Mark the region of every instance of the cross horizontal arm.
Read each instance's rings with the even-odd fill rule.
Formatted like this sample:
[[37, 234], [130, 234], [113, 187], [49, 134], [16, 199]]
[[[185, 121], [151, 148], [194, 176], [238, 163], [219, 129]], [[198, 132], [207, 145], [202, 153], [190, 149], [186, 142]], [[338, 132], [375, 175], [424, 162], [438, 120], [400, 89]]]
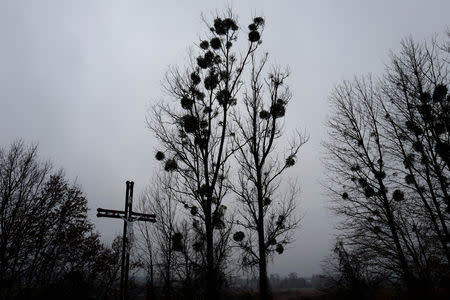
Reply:
[[123, 219], [124, 217], [120, 215], [114, 214], [113, 214], [97, 213], [97, 217], [103, 217], [114, 218]]
[[134, 216], [145, 217], [150, 218], [154, 218], [157, 216], [154, 214], [147, 214], [143, 213], [131, 212], [131, 215]]
[[116, 210], [108, 209], [98, 208], [97, 211], [99, 213], [114, 213], [123, 214], [124, 216], [125, 212], [120, 210]]
[[108, 209], [98, 208], [97, 211], [97, 217], [105, 217], [114, 218], [118, 218], [120, 219], [125, 217], [125, 213], [124, 211], [112, 210]]
[[142, 217], [132, 217], [132, 220], [135, 221], [139, 221], [150, 222], [154, 223], [156, 222], [156, 218]]

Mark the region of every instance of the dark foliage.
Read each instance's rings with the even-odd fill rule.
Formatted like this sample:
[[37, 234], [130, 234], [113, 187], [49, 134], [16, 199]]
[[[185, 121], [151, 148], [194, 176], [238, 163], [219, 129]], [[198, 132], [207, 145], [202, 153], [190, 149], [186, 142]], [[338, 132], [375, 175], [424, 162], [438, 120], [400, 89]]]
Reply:
[[115, 263], [115, 257], [111, 250], [103, 246], [91, 223], [87, 220], [87, 200], [79, 187], [74, 184], [69, 184], [62, 171], [52, 173], [50, 165], [39, 160], [36, 146], [25, 146], [23, 142], [16, 142], [8, 149], [0, 149], [0, 197], [1, 209], [0, 220], [1, 224], [0, 261], [0, 299], [54, 297], [72, 294], [71, 299], [96, 295], [100, 297], [106, 290], [109, 282], [114, 281], [112, 268], [116, 265], [107, 263]]

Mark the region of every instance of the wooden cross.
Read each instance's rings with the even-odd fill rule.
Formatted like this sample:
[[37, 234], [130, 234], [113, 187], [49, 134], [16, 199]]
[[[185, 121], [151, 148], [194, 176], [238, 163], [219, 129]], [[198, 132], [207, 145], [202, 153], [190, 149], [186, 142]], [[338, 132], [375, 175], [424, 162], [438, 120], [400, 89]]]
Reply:
[[134, 182], [130, 181], [126, 181], [126, 186], [125, 209], [124, 211], [115, 210], [99, 208], [97, 210], [97, 217], [119, 218], [124, 220], [122, 249], [121, 266], [120, 291], [120, 299], [124, 300], [128, 299], [128, 278], [130, 250], [130, 242], [127, 237], [128, 227], [129, 222], [138, 221], [152, 222], [152, 223], [156, 222], [156, 216], [153, 214], [147, 214], [134, 212], [132, 211], [133, 191]]

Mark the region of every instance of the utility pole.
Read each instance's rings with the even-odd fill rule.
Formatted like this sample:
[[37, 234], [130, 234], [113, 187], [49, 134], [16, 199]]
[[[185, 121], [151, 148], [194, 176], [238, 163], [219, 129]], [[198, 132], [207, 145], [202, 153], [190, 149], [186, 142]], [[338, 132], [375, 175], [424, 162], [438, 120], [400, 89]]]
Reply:
[[126, 181], [126, 185], [125, 208], [123, 211], [117, 210], [98, 208], [97, 211], [97, 217], [102, 217], [123, 219], [124, 223], [123, 230], [123, 237], [121, 263], [120, 293], [120, 300], [128, 300], [128, 280], [129, 266], [130, 250], [131, 246], [128, 237], [128, 225], [132, 225], [131, 222], [136, 221], [140, 221], [156, 223], [156, 216], [153, 214], [138, 213], [132, 211], [133, 194], [133, 190], [134, 182], [130, 181]]

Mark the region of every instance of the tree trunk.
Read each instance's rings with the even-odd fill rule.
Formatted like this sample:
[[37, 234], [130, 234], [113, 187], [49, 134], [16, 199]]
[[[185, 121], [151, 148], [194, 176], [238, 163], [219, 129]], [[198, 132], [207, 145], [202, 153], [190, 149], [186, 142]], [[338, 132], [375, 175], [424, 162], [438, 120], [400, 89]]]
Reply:
[[267, 275], [267, 262], [265, 245], [264, 232], [264, 220], [262, 216], [262, 206], [259, 210], [259, 216], [260, 220], [258, 228], [259, 256], [259, 291], [261, 300], [267, 300], [271, 299], [268, 280]]
[[267, 265], [266, 248], [265, 239], [264, 216], [264, 209], [261, 174], [262, 172], [259, 162], [259, 159], [256, 155], [255, 160], [257, 163], [257, 182], [258, 204], [258, 231], [259, 265], [259, 291], [261, 300], [267, 300], [271, 299], [271, 297], [267, 275]]
[[151, 260], [149, 274], [149, 278], [147, 284], [147, 294], [146, 298], [147, 300], [151, 300], [155, 299], [154, 286], [154, 276], [153, 263]]
[[205, 221], [206, 233], [207, 271], [207, 276], [206, 281], [207, 285], [206, 290], [206, 299], [217, 299], [216, 276], [214, 265], [213, 236], [213, 231], [211, 211], [212, 210], [211, 203], [212, 203], [211, 199], [207, 199], [208, 203], [207, 202]]
[[[394, 218], [386, 193], [384, 191], [383, 196], [383, 204], [387, 214], [387, 219], [389, 228], [391, 232], [394, 243], [399, 261], [400, 265], [402, 269], [402, 275], [403, 279], [408, 287], [409, 288], [413, 286], [415, 281], [413, 276], [410, 271], [403, 249], [401, 245], [397, 230], [396, 225]], [[386, 190], [384, 185], [380, 180], [380, 185], [382, 190]]]
[[384, 191], [382, 195], [383, 206], [386, 212], [386, 217], [389, 229], [392, 235], [392, 237], [396, 251], [397, 256], [402, 272], [401, 271], [402, 278], [408, 288], [413, 287], [415, 281], [413, 276], [410, 270], [402, 245], [401, 245], [396, 222], [386, 193], [387, 188], [385, 186], [382, 180], [378, 179], [379, 186], [381, 191]]

